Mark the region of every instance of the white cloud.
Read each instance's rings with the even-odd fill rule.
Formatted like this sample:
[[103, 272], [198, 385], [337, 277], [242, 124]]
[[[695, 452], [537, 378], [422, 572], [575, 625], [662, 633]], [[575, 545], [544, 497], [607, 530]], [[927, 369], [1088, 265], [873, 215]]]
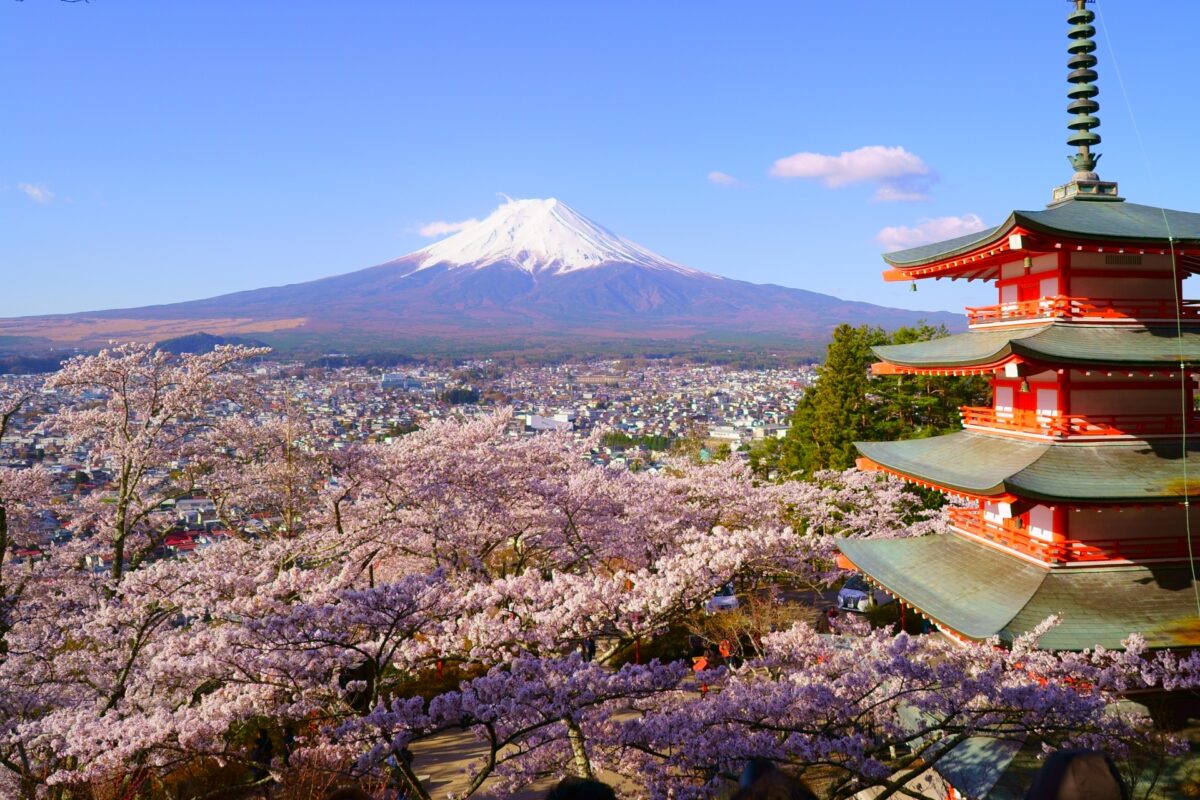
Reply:
[[435, 238], [458, 232], [470, 227], [478, 224], [479, 220], [475, 218], [471, 218], [466, 220], [456, 222], [448, 221], [435, 221], [422, 225], [418, 230], [419, 234], [424, 237]]
[[741, 184], [739, 180], [733, 176], [723, 172], [717, 171], [708, 172], [707, 178], [710, 183], [722, 186], [737, 186]]
[[872, 199], [883, 202], [923, 200], [927, 198], [929, 188], [936, 178], [933, 170], [918, 156], [899, 146], [872, 145], [834, 155], [806, 152], [801, 152], [775, 161], [768, 173], [773, 177], [784, 179], [817, 179], [830, 188], [837, 188], [856, 183], [876, 183], [876, 191]]
[[17, 183], [17, 188], [25, 194], [30, 199], [36, 203], [43, 204], [47, 204], [53, 201], [55, 194], [42, 184]]
[[917, 226], [892, 226], [883, 228], [877, 235], [877, 240], [887, 252], [915, 247], [920, 245], [949, 239], [980, 231], [988, 227], [978, 215], [970, 213], [959, 216], [949, 216], [922, 220]]
[[914, 202], [928, 199], [927, 189], [916, 186], [906, 186], [902, 183], [886, 184], [877, 187], [872, 199], [879, 202]]

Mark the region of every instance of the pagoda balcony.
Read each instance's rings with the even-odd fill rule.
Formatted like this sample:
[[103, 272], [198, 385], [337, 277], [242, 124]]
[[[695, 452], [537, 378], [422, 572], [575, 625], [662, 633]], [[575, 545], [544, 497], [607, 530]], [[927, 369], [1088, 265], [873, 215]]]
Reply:
[[[1052, 414], [1023, 410], [1000, 410], [990, 407], [975, 407], [965, 406], [960, 408], [964, 427], [1054, 439], [1147, 438], [1179, 436], [1185, 432], [1181, 414], [1137, 414], [1103, 415]], [[1200, 415], [1194, 412], [1187, 417], [1186, 433], [1200, 432]]]
[[1149, 536], [1082, 540], [1062, 539], [1051, 541], [1034, 535], [1017, 519], [1004, 519], [998, 522], [986, 519], [981, 508], [950, 508], [949, 513], [951, 527], [961, 533], [999, 546], [1026, 558], [1050, 565], [1084, 565], [1102, 562], [1138, 562], [1187, 560], [1189, 556], [1185, 535]]
[[1186, 322], [1200, 322], [1200, 300], [1183, 300], [1178, 303], [1173, 299], [1121, 299], [1109, 300], [1072, 297], [1057, 295], [1032, 300], [1008, 302], [989, 306], [966, 308], [969, 327], [980, 327], [1027, 322], [1043, 322], [1049, 320], [1070, 320], [1111, 323], [1120, 322], [1138, 323], [1145, 322], [1174, 322], [1178, 318]]

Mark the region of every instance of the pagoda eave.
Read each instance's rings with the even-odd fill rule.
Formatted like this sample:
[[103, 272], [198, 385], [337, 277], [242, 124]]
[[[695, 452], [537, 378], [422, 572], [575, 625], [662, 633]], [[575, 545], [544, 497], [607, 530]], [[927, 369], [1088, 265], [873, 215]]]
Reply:
[[922, 367], [910, 366], [883, 361], [872, 363], [871, 368], [871, 374], [875, 376], [902, 375], [924, 375], [957, 377], [966, 376], [989, 376], [1003, 369], [1010, 363], [1024, 363], [1019, 357], [1010, 356], [1001, 360], [980, 365], [968, 366]]
[[886, 471], [906, 480], [972, 498], [996, 502], [1011, 502], [1015, 499], [1070, 505], [1161, 505], [1181, 502], [1200, 495], [1200, 479], [1189, 478], [1188, 462], [1200, 457], [1200, 442], [1189, 443], [1186, 459], [1179, 442], [1168, 440], [1149, 441], [1135, 440], [1084, 444], [1040, 442], [967, 431], [934, 437], [890, 442], [855, 442], [866, 467]]
[[1200, 272], [1200, 215], [1123, 202], [1108, 203], [1085, 200], [1073, 200], [1042, 211], [1015, 211], [1000, 225], [975, 234], [883, 255], [890, 267], [883, 274], [886, 281], [905, 281], [925, 278], [992, 279], [998, 277], [1000, 265], [1018, 258], [1058, 252], [1092, 252], [1138, 255], [1175, 255], [1177, 270], [1183, 275]]
[[917, 475], [895, 469], [865, 456], [859, 456], [855, 462], [856, 468], [864, 472], [883, 472], [910, 483], [926, 488], [942, 492], [948, 495], [978, 502], [998, 502], [1017, 503], [1021, 500], [1017, 495], [1006, 492], [1001, 484], [989, 490], [966, 490], [943, 483], [932, 482]]
[[998, 369], [1015, 360], [1062, 367], [1166, 371], [1183, 364], [1189, 368], [1200, 365], [1200, 330], [1184, 329], [1180, 335], [1173, 327], [1147, 327], [1135, 325], [1092, 326], [1052, 322], [1047, 324], [977, 330], [941, 338], [901, 345], [885, 345], [871, 348], [877, 357], [897, 370], [984, 372]]
[[912, 267], [895, 267], [882, 271], [885, 282], [910, 281], [927, 278], [958, 280], [994, 280], [1000, 277], [1001, 265], [1022, 258], [1061, 252], [1081, 252], [1123, 255], [1151, 255], [1174, 256], [1181, 278], [1200, 273], [1200, 246], [1173, 248], [1165, 242], [1141, 242], [1126, 240], [1099, 241], [1095, 239], [1083, 240], [1061, 237], [1045, 238], [1020, 229], [1014, 229], [1007, 234], [1007, 241], [992, 242], [978, 250], [959, 255], [953, 258]]
[[880, 588], [918, 610], [947, 632], [978, 642], [995, 636], [1008, 644], [1054, 615], [1062, 621], [1043, 636], [1039, 644], [1046, 649], [1076, 651], [1101, 646], [1120, 649], [1131, 632], [1140, 632], [1152, 648], [1179, 648], [1200, 645], [1200, 622], [1195, 613], [1195, 582], [1187, 565], [1051, 570], [976, 544], [953, 533], [887, 540], [841, 540], [838, 546], [843, 556]]
[[[999, 274], [1000, 264], [1014, 260], [1013, 245], [1021, 246], [1021, 229], [1001, 226], [991, 231], [983, 243], [965, 251], [952, 251], [948, 257], [912, 266], [896, 265], [882, 273], [884, 280], [889, 282], [914, 280], [926, 278], [975, 279], [994, 279]], [[891, 264], [891, 258], [885, 257]]]

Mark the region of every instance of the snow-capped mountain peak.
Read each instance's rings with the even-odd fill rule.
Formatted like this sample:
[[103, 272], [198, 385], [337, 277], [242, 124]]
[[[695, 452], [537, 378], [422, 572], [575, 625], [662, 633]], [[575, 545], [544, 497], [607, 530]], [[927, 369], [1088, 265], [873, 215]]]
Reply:
[[630, 264], [692, 275], [705, 274], [670, 261], [618, 235], [583, 216], [555, 198], [510, 200], [500, 206], [485, 219], [414, 254], [421, 257], [418, 270], [437, 265], [483, 267], [500, 262], [513, 264], [530, 273], [547, 272], [561, 274], [613, 263]]

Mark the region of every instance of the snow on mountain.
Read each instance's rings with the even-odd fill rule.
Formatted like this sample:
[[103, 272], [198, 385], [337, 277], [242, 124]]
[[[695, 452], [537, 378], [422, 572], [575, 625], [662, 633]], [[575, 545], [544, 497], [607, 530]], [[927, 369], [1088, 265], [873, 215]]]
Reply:
[[609, 264], [626, 264], [696, 276], [707, 275], [664, 258], [618, 235], [583, 216], [555, 198], [541, 199], [509, 200], [480, 222], [410, 256], [420, 258], [418, 271], [439, 265], [480, 268], [502, 262], [514, 265], [531, 274], [544, 273], [559, 275]]

